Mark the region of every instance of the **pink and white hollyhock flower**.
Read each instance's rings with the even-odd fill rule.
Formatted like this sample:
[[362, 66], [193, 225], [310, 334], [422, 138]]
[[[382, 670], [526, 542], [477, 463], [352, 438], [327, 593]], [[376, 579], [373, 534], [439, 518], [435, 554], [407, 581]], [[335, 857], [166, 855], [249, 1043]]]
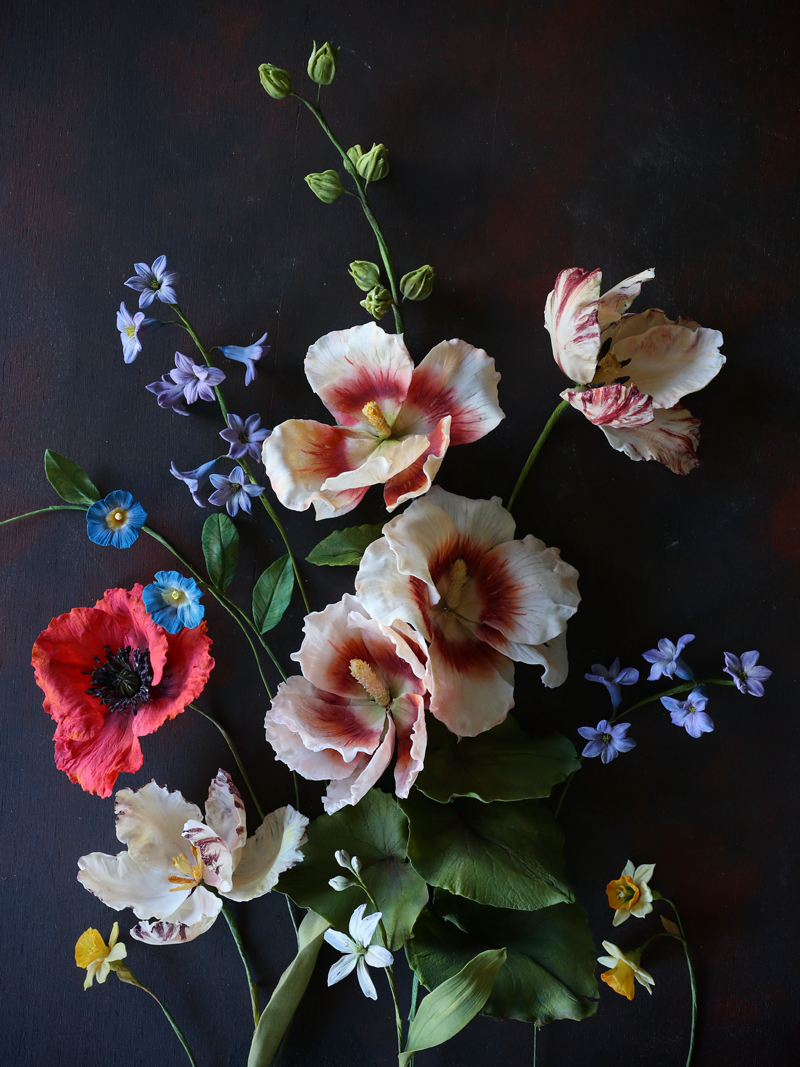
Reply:
[[433, 488], [424, 500], [417, 501], [383, 527], [384, 536], [367, 547], [356, 576], [356, 591], [367, 612], [383, 624], [418, 631], [429, 645], [425, 682], [431, 694], [430, 712], [458, 736], [475, 736], [502, 722], [513, 705], [514, 660], [544, 666], [543, 683], [550, 688], [562, 684], [567, 675], [566, 624], [578, 606], [577, 570], [561, 560], [558, 548], [548, 548], [532, 535], [514, 541], [515, 522], [498, 498], [473, 500]]
[[394, 771], [396, 795], [406, 798], [423, 765], [427, 740], [424, 712], [425, 643], [415, 634], [404, 635], [368, 617], [357, 599], [347, 593], [342, 600], [306, 617], [302, 647], [291, 657], [300, 663], [303, 674], [280, 684], [265, 721], [266, 736], [280, 760], [309, 780], [331, 780], [322, 804], [328, 814], [357, 803], [376, 782], [397, 752]]
[[336, 427], [308, 420], [289, 420], [276, 427], [263, 446], [263, 462], [277, 497], [289, 510], [304, 511], [313, 503], [317, 520], [351, 512], [372, 484], [384, 484], [384, 500], [389, 511], [428, 490], [449, 446], [479, 440], [504, 418], [497, 399], [498, 374], [488, 354], [460, 340], [442, 341], [415, 368], [401, 336], [386, 334], [375, 322], [327, 334], [310, 347], [305, 359], [305, 373], [313, 389], [337, 421]]
[[571, 268], [560, 272], [545, 305], [545, 326], [550, 334], [554, 357], [559, 366], [579, 387], [565, 390], [560, 396], [602, 429], [611, 446], [634, 460], [657, 460], [676, 473], [686, 474], [700, 463], [695, 452], [699, 443], [699, 422], [679, 402], [683, 396], [704, 388], [727, 362], [719, 350], [723, 335], [686, 318], [670, 319], [658, 308], [635, 314], [624, 314], [640, 292], [642, 283], [655, 277], [653, 268], [628, 278], [600, 296], [602, 271]]
[[219, 895], [241, 902], [263, 896], [274, 887], [280, 874], [303, 859], [299, 846], [305, 841], [308, 819], [288, 805], [268, 815], [253, 836], [247, 838], [245, 809], [240, 795], [226, 771], [220, 770], [211, 784], [205, 807], [205, 823], [197, 806], [152, 781], [137, 791], [122, 789], [115, 795], [116, 835], [129, 849], [114, 856], [96, 852], [79, 858], [79, 882], [117, 912], [130, 906], [141, 921], [130, 932], [135, 939], [152, 944], [165, 945], [191, 941], [211, 927], [223, 906]]

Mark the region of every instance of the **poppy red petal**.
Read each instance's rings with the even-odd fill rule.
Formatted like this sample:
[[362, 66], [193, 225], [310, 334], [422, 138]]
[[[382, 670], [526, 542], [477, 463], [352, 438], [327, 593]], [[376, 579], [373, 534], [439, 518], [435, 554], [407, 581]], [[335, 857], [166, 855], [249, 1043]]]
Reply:
[[72, 782], [80, 784], [84, 790], [102, 797], [110, 796], [119, 773], [134, 773], [142, 766], [143, 756], [139, 741], [131, 729], [132, 715], [124, 712], [120, 714], [107, 714], [101, 726], [96, 732], [81, 739], [69, 737], [59, 724], [55, 736], [55, 761], [58, 768], [66, 773]]

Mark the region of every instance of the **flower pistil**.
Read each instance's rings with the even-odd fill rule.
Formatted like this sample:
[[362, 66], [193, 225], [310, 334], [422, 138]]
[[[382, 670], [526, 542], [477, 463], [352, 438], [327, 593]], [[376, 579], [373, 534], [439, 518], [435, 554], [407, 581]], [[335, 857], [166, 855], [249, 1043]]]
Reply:
[[378, 403], [374, 401], [369, 401], [362, 409], [362, 413], [380, 437], [391, 437], [392, 430], [384, 416]]
[[97, 697], [101, 705], [106, 704], [111, 712], [126, 710], [136, 711], [149, 699], [153, 673], [149, 651], [145, 648], [138, 648], [132, 651], [130, 646], [119, 647], [116, 653], [112, 654], [110, 646], [105, 646], [106, 662], [102, 663], [98, 656], [94, 658], [98, 665], [91, 673], [92, 684], [85, 692], [89, 695]]
[[192, 864], [184, 852], [171, 859], [171, 864], [181, 874], [168, 876], [167, 880], [172, 884], [169, 892], [193, 889], [203, 881], [204, 864], [199, 850], [195, 845], [190, 845], [192, 857], [196, 862]]
[[372, 667], [364, 660], [353, 658], [349, 664], [349, 669], [352, 676], [364, 689], [371, 699], [383, 707], [388, 707], [391, 702], [391, 696], [387, 687], [380, 681]]

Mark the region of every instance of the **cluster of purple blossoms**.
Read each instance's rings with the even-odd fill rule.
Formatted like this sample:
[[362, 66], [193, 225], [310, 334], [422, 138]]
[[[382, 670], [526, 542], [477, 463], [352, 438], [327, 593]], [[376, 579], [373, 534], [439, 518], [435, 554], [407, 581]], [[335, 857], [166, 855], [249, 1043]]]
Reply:
[[156, 395], [159, 406], [170, 409], [181, 415], [189, 415], [183, 403], [191, 404], [200, 399], [211, 401], [216, 399], [214, 390], [225, 378], [224, 372], [216, 368], [196, 363], [190, 358], [176, 351], [175, 356], [176, 367], [167, 375], [163, 375], [161, 381], [148, 384], [145, 388]]

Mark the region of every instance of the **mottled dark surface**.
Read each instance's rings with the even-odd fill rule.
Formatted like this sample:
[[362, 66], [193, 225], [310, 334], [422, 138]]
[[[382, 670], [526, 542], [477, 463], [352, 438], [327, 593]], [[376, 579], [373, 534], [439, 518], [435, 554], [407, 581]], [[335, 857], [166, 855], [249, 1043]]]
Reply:
[[[628, 859], [657, 862], [655, 885], [680, 903], [697, 962], [701, 1006], [697, 1067], [797, 1062], [798, 831], [796, 608], [800, 572], [797, 293], [798, 110], [796, 5], [781, 3], [406, 2], [392, 6], [358, 2], [55, 3], [7, 0], [2, 9], [2, 363], [2, 513], [8, 515], [56, 502], [41, 469], [46, 446], [75, 457], [105, 491], [124, 486], [145, 503], [154, 525], [197, 561], [203, 514], [168, 473], [171, 458], [184, 470], [215, 454], [218, 417], [208, 404], [185, 420], [160, 410], [144, 386], [169, 368], [178, 337], [162, 330], [126, 368], [113, 322], [133, 262], [164, 254], [181, 274], [180, 301], [209, 343], [247, 343], [268, 329], [272, 347], [250, 392], [231, 363], [228, 394], [234, 412], [260, 411], [267, 424], [323, 412], [301, 373], [305, 348], [324, 332], [366, 320], [345, 265], [376, 253], [355, 201], [320, 204], [301, 178], [337, 163], [310, 115], [262, 93], [255, 68], [267, 59], [301, 73], [313, 37], [341, 44], [340, 73], [322, 104], [345, 143], [386, 141], [393, 171], [372, 198], [402, 272], [428, 260], [438, 270], [434, 298], [408, 310], [408, 342], [416, 359], [444, 337], [462, 336], [497, 359], [506, 421], [481, 443], [449, 453], [438, 481], [456, 493], [505, 496], [563, 384], [541, 324], [544, 298], [563, 266], [603, 267], [609, 283], [654, 264], [658, 276], [639, 303], [689, 315], [724, 332], [728, 367], [689, 407], [703, 420], [702, 467], [685, 478], [612, 452], [599, 431], [569, 412], [544, 450], [518, 505], [519, 528], [556, 545], [581, 572], [582, 606], [569, 631], [572, 677], [559, 691], [543, 691], [532, 668], [518, 670], [518, 713], [529, 727], [573, 730], [606, 714], [606, 695], [581, 677], [591, 662], [636, 664], [660, 636], [696, 632], [691, 659], [700, 675], [719, 673], [723, 651], [758, 647], [775, 674], [762, 701], [722, 689], [712, 695], [716, 733], [693, 741], [656, 706], [636, 714], [637, 750], [605, 768], [592, 762], [576, 780], [563, 809], [569, 871], [598, 943], [613, 934], [603, 888]], [[40, 516], [0, 530], [1, 608], [3, 1063], [136, 1066], [187, 1062], [155, 1004], [114, 979], [85, 993], [71, 954], [79, 932], [117, 918], [74, 880], [79, 855], [114, 850], [113, 803], [84, 793], [52, 765], [52, 729], [29, 665], [31, 643], [51, 617], [172, 565], [170, 557], [145, 537], [126, 553], [89, 544], [79, 514]], [[629, 1003], [605, 988], [593, 1020], [551, 1025], [539, 1036], [539, 1067], [683, 1064], [690, 1010], [685, 967], [679, 948], [662, 941], [646, 960], [657, 988]], [[140, 979], [164, 995], [205, 1065], [244, 1065], [250, 1030], [246, 984], [223, 922], [190, 946], [156, 949], [130, 943], [129, 964]], [[365, 1002], [352, 979], [327, 992], [323, 976], [334, 955], [327, 949], [286, 1048], [285, 1066], [371, 1067], [393, 1063], [390, 999]], [[205, 701], [231, 728], [270, 809], [290, 799], [290, 778], [263, 741], [264, 692], [229, 620], [211, 603], [207, 613], [218, 661]], [[143, 742], [145, 766], [118, 784], [138, 786], [152, 778], [201, 802], [212, 774], [230, 759], [214, 729], [189, 711]], [[420, 1067], [532, 1062], [533, 1028], [481, 1019], [443, 1049], [418, 1056]], [[276, 895], [238, 909], [265, 994], [293, 954], [285, 901]], [[264, 514], [242, 522], [242, 562], [231, 592], [245, 604], [254, 576], [282, 550]], [[306, 568], [309, 591], [317, 608], [351, 588], [353, 571]], [[283, 513], [299, 556], [334, 527]], [[297, 601], [274, 639], [284, 660], [298, 645], [302, 614]], [[353, 518], [379, 521], [380, 496], [372, 491]], [[634, 945], [644, 927], [628, 922], [615, 939]], [[304, 810], [316, 814], [318, 789], [303, 787]]]

